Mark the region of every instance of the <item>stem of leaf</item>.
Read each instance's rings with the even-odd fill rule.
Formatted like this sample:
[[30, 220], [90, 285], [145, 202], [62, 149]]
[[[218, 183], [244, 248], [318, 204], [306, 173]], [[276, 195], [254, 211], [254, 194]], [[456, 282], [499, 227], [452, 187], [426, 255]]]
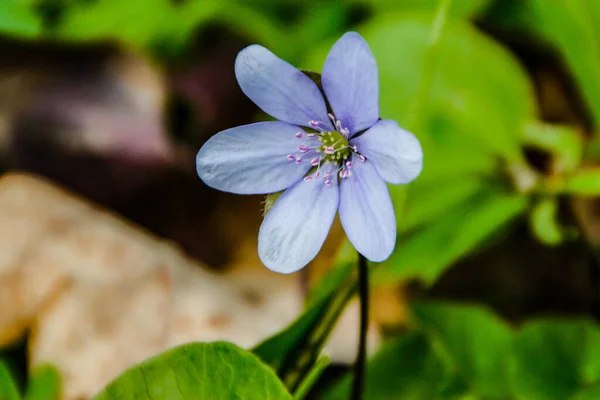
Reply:
[[305, 378], [300, 383], [298, 388], [295, 392], [293, 396], [293, 400], [304, 400], [308, 395], [316, 382], [328, 366], [330, 361], [329, 357], [325, 356], [321, 356], [307, 374]]
[[368, 267], [366, 258], [359, 253], [358, 266], [358, 278], [360, 309], [360, 323], [359, 340], [357, 356], [354, 368], [354, 375], [351, 396], [351, 400], [361, 400], [363, 397], [366, 368], [366, 358], [367, 336], [369, 316], [369, 284]]

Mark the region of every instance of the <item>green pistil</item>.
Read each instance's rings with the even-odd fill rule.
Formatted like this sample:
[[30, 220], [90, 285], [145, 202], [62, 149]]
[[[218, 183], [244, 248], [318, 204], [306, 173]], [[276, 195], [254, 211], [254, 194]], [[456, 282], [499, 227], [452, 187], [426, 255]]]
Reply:
[[[339, 132], [333, 131], [320, 134], [320, 139], [323, 144], [317, 149], [319, 152], [324, 153], [323, 160], [326, 162], [330, 162], [340, 164], [350, 158], [351, 152], [347, 139]], [[327, 154], [326, 151], [328, 147], [333, 148], [333, 154]]]

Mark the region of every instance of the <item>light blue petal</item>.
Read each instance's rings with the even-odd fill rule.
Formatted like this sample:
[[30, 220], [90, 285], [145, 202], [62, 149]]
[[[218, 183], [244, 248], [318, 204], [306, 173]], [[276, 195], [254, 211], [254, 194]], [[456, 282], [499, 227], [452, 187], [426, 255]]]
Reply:
[[287, 188], [304, 176], [311, 167], [309, 162], [305, 160], [300, 163], [288, 160], [287, 155], [294, 154], [300, 155], [297, 148], [303, 141], [293, 135], [302, 129], [282, 122], [262, 122], [233, 128], [218, 133], [209, 139], [198, 152], [196, 159], [197, 172], [201, 179], [208, 185], [219, 190], [241, 194], [260, 194], [277, 192]]
[[318, 254], [327, 236], [335, 216], [339, 199], [339, 193], [336, 176], [334, 173], [331, 186], [325, 185], [323, 178], [315, 179], [308, 182], [300, 181], [289, 189], [278, 199], [273, 207], [266, 216], [260, 228], [258, 240], [258, 252], [263, 263], [271, 270], [282, 273], [292, 273], [304, 267]]
[[309, 121], [316, 120], [331, 128], [324, 99], [316, 84], [306, 75], [287, 62], [279, 58], [267, 49], [259, 45], [251, 45], [242, 50], [238, 55], [235, 62], [235, 74], [242, 91], [257, 105], [268, 114], [282, 121], [301, 126], [309, 126]]
[[415, 179], [420, 173], [423, 167], [423, 152], [418, 139], [411, 133], [399, 127], [394, 120], [381, 120], [363, 134], [350, 140], [352, 145], [356, 145], [359, 153], [363, 154], [370, 161], [374, 164], [380, 176], [388, 182], [395, 184], [405, 184]]
[[390, 196], [385, 182], [379, 175], [371, 162], [355, 162], [352, 171], [352, 176], [342, 179], [340, 183], [340, 201], [339, 208], [340, 220], [349, 239], [356, 249], [360, 253], [370, 260], [378, 262], [387, 259], [394, 249], [396, 238], [396, 221]]
[[348, 129], [352, 135], [359, 131], [370, 128], [379, 119], [379, 90], [378, 71], [375, 59], [368, 45], [360, 35], [354, 32], [349, 32], [342, 36], [335, 44], [328, 55], [323, 68], [322, 79], [323, 88], [336, 118], [342, 122], [343, 127]]

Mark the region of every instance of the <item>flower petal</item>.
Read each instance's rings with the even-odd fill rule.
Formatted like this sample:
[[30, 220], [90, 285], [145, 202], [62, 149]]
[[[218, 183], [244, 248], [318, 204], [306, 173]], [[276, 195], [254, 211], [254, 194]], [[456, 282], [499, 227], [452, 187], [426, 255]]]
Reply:
[[287, 188], [304, 176], [312, 166], [307, 160], [300, 163], [288, 160], [287, 155], [298, 153], [297, 146], [303, 142], [293, 135], [301, 129], [283, 122], [262, 122], [233, 128], [218, 133], [209, 139], [198, 152], [196, 159], [197, 172], [201, 179], [208, 185], [219, 190], [241, 194], [256, 194], [273, 193]]
[[265, 112], [282, 121], [301, 126], [309, 126], [309, 121], [314, 120], [320, 121], [331, 128], [324, 99], [316, 84], [306, 75], [287, 62], [279, 58], [269, 50], [259, 45], [251, 45], [242, 50], [238, 55], [235, 62], [235, 74], [242, 91], [257, 105]]
[[352, 176], [341, 180], [340, 185], [340, 197], [339, 212], [341, 221], [347, 236], [358, 252], [370, 260], [378, 262], [387, 259], [394, 249], [396, 238], [396, 221], [390, 196], [385, 182], [378, 174], [371, 162], [367, 161], [363, 163], [357, 161], [352, 169]]
[[358, 152], [367, 157], [375, 166], [380, 176], [388, 182], [395, 184], [405, 184], [415, 179], [420, 173], [423, 167], [423, 152], [418, 139], [411, 133], [399, 127], [394, 120], [381, 120], [360, 136], [353, 138], [350, 142], [358, 147]]
[[351, 136], [362, 130], [370, 128], [379, 119], [379, 92], [378, 71], [376, 61], [368, 45], [360, 35], [354, 32], [344, 34], [335, 44], [328, 55], [324, 65], [322, 76], [322, 83], [325, 94], [337, 119], [341, 121], [343, 126], [348, 129]]
[[339, 193], [336, 175], [333, 173], [331, 186], [327, 186], [322, 179], [314, 179], [308, 182], [302, 181], [290, 188], [278, 199], [273, 207], [266, 216], [260, 228], [259, 235], [258, 252], [263, 263], [271, 270], [282, 273], [292, 273], [304, 267], [318, 254], [327, 236], [335, 216], [339, 199]]

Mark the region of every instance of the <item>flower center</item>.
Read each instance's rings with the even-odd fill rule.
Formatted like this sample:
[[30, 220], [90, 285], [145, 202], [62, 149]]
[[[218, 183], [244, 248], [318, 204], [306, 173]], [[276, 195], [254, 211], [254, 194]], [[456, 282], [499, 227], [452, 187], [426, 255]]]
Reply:
[[320, 135], [319, 139], [322, 143], [322, 146], [315, 150], [319, 153], [323, 153], [323, 161], [340, 164], [350, 158], [352, 154], [352, 150], [349, 145], [348, 141], [339, 131], [334, 131], [332, 132], [325, 132]]
[[287, 160], [300, 164], [304, 162], [310, 162], [312, 168], [304, 179], [306, 182], [316, 179], [323, 178], [324, 182], [327, 186], [331, 186], [333, 182], [331, 178], [337, 174], [342, 179], [351, 177], [353, 164], [355, 158], [362, 162], [366, 162], [366, 158], [358, 152], [358, 148], [350, 144], [348, 139], [349, 133], [348, 129], [343, 127], [340, 121], [335, 119], [331, 113], [329, 116], [337, 130], [331, 131], [329, 125], [318, 121], [309, 121], [309, 125], [317, 132], [311, 133], [300, 131], [294, 134], [295, 138], [301, 140], [301, 144], [298, 145], [296, 153], [287, 155]]

